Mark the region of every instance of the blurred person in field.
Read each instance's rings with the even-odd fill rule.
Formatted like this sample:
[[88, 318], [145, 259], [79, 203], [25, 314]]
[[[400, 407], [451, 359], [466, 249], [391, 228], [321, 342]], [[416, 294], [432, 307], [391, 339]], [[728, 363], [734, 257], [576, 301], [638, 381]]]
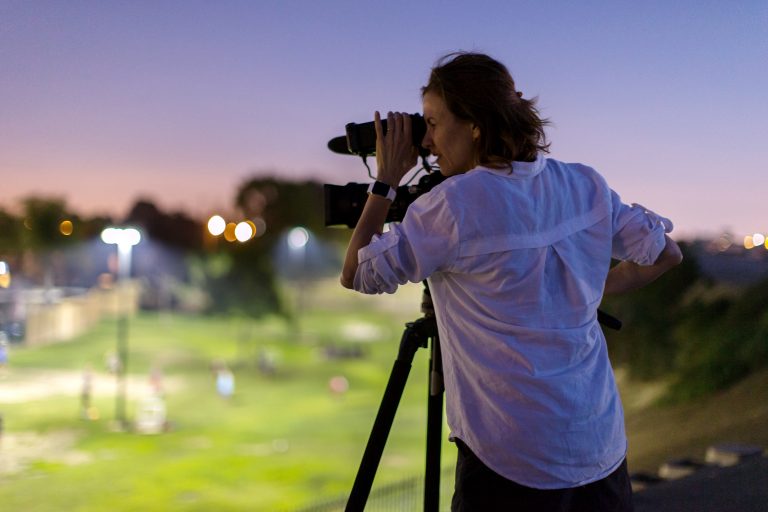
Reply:
[[215, 362], [213, 365], [213, 369], [216, 389], [219, 396], [227, 400], [231, 398], [235, 391], [235, 377], [233, 373], [224, 362]]
[[0, 375], [5, 373], [9, 360], [9, 346], [6, 333], [0, 330]]

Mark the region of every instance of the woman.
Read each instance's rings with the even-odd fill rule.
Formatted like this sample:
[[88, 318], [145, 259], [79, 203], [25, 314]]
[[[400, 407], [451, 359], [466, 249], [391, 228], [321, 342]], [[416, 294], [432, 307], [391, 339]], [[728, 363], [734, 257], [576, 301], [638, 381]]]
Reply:
[[[390, 112], [385, 135], [377, 111], [377, 178], [349, 244], [341, 277], [343, 286], [365, 293], [392, 293], [403, 283], [429, 280], [441, 342], [448, 422], [458, 454], [453, 510], [561, 510], [620, 511], [633, 509], [625, 459], [627, 447], [621, 404], [596, 312], [604, 293], [622, 293], [644, 286], [681, 261], [680, 249], [667, 235], [672, 223], [641, 206], [626, 206], [596, 171], [582, 164], [566, 164], [543, 156], [548, 150], [543, 126], [533, 101], [522, 98], [505, 66], [484, 54], [458, 53], [441, 58], [422, 91], [424, 117], [428, 128], [422, 144], [436, 157], [442, 173], [450, 178], [413, 202], [402, 222], [381, 234], [394, 189], [416, 162], [409, 116]], [[612, 257], [623, 261], [610, 270]]]

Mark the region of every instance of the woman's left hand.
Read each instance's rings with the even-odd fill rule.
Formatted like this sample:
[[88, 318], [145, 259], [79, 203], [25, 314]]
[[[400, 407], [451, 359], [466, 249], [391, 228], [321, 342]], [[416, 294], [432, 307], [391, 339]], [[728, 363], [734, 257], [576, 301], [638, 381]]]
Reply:
[[376, 145], [377, 173], [377, 180], [396, 188], [405, 174], [416, 165], [418, 152], [412, 141], [412, 126], [410, 114], [389, 112], [387, 119], [387, 133], [385, 134], [382, 126], [379, 112], [376, 111], [374, 117], [377, 138]]

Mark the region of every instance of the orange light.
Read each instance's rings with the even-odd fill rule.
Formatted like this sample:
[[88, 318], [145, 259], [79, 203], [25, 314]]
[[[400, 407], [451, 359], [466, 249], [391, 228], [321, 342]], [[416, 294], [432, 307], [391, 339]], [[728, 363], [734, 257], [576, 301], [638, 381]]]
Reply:
[[251, 239], [257, 236], [257, 228], [256, 224], [253, 221], [249, 220], [244, 221], [249, 224], [252, 230]]
[[752, 249], [755, 247], [752, 235], [746, 235], [744, 238], [744, 244], [743, 244], [745, 249]]
[[236, 225], [233, 221], [229, 223], [227, 223], [223, 234], [225, 239], [229, 242], [233, 242], [237, 239], [235, 233]]
[[11, 275], [9, 267], [6, 262], [0, 260], [0, 288], [9, 288], [11, 281]]
[[72, 235], [73, 231], [73, 223], [69, 220], [65, 220], [60, 223], [59, 228], [61, 234], [65, 236], [69, 236]]

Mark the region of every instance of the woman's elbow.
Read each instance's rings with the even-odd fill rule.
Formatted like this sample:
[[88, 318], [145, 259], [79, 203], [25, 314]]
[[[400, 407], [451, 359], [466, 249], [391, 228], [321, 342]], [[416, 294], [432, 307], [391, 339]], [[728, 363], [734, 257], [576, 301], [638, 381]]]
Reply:
[[340, 282], [343, 287], [349, 289], [353, 289], [354, 281], [354, 276], [351, 277], [344, 273], [343, 272], [340, 276]]
[[657, 262], [659, 264], [668, 269], [678, 265], [683, 262], [683, 255], [681, 250], [677, 243], [670, 238], [666, 237], [666, 244]]

